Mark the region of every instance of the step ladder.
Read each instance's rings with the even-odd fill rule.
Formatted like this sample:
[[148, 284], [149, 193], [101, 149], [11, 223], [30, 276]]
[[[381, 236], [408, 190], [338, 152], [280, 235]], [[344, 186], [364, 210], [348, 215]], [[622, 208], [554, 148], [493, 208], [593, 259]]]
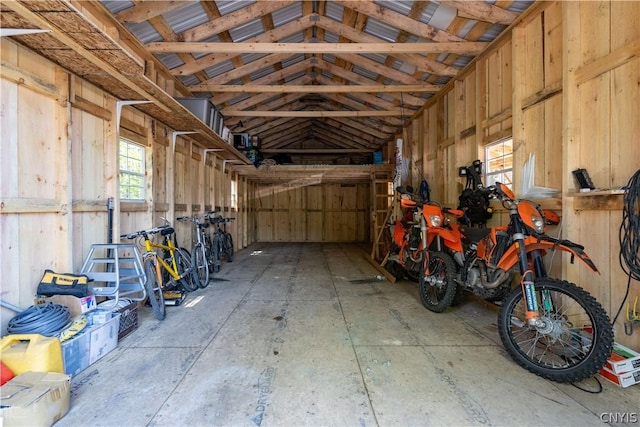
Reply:
[[372, 216], [371, 221], [373, 241], [372, 251], [369, 257], [384, 266], [387, 254], [384, 248], [384, 243], [382, 240], [382, 234], [390, 219], [395, 203], [395, 191], [393, 185], [392, 171], [386, 172], [377, 171], [372, 173], [371, 181], [372, 195]]
[[125, 297], [134, 301], [141, 301], [146, 299], [146, 292], [145, 288], [146, 276], [143, 266], [142, 257], [136, 245], [132, 243], [122, 243], [118, 244], [92, 244], [80, 272], [90, 277], [89, 288], [96, 297], [106, 297], [107, 301], [102, 303], [106, 309], [115, 308], [121, 298]]

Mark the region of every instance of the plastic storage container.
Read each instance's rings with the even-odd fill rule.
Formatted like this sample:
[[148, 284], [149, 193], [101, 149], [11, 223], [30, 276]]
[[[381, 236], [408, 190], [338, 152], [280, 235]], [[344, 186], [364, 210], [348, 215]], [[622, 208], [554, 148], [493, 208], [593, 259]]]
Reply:
[[47, 337], [37, 334], [11, 334], [3, 337], [0, 343], [0, 358], [5, 365], [8, 366], [15, 375], [30, 371], [65, 373], [60, 340], [56, 337]]

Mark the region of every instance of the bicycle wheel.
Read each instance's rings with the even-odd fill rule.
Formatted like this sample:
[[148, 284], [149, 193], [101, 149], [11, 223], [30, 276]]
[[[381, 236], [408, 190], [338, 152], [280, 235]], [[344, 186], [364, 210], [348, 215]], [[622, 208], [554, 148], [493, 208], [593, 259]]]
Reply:
[[193, 249], [192, 256], [192, 263], [195, 269], [196, 273], [195, 278], [197, 279], [197, 283], [198, 287], [203, 288], [207, 288], [209, 281], [209, 266], [208, 261], [206, 255], [206, 251], [203, 243], [197, 243]]
[[224, 238], [226, 257], [226, 258], [228, 262], [232, 262], [233, 261], [234, 253], [234, 248], [232, 235], [229, 233], [225, 233]]
[[208, 233], [204, 233], [203, 238], [203, 245], [204, 243], [206, 257], [209, 268], [209, 273], [213, 272], [214, 257], [212, 243], [210, 235]]
[[195, 291], [198, 287], [195, 276], [196, 275], [191, 258], [191, 254], [185, 248], [176, 248], [175, 253], [177, 268], [177, 273], [182, 277], [178, 280], [178, 284], [187, 291]]
[[164, 301], [163, 291], [158, 281], [158, 271], [156, 267], [156, 260], [152, 258], [147, 258], [145, 261], [145, 271], [146, 277], [145, 284], [145, 288], [150, 304], [155, 315], [158, 320], [164, 320], [166, 315], [166, 309]]
[[222, 242], [219, 236], [215, 235], [213, 239], [212, 245], [213, 267], [213, 272], [219, 272], [221, 267], [221, 252]]

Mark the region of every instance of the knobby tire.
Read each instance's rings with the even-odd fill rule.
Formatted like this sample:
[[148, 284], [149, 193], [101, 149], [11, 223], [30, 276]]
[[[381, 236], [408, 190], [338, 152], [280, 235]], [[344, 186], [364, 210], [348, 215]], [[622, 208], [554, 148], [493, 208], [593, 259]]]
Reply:
[[[516, 362], [530, 372], [555, 382], [577, 382], [591, 377], [598, 373], [605, 364], [611, 352], [614, 338], [613, 330], [609, 317], [601, 305], [587, 291], [572, 283], [558, 279], [546, 278], [537, 278], [534, 283], [540, 314], [552, 326], [547, 333], [527, 324], [525, 313], [525, 304], [520, 287], [516, 288], [504, 299], [498, 318], [498, 330], [505, 349]], [[542, 301], [542, 297], [547, 295], [552, 303], [545, 306]]]
[[[457, 285], [455, 281], [456, 273], [456, 265], [451, 256], [443, 252], [431, 252], [425, 250], [423, 258], [423, 264], [420, 270], [419, 281], [419, 293], [424, 307], [431, 311], [438, 313], [442, 312], [450, 306], [456, 294], [457, 289]], [[429, 281], [435, 279], [435, 284]], [[428, 267], [429, 274], [426, 273]]]

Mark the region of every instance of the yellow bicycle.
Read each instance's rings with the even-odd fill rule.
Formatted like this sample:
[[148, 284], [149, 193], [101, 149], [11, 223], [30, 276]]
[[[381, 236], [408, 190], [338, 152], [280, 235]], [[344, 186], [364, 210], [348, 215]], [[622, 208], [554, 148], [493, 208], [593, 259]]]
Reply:
[[[169, 224], [146, 230], [142, 230], [119, 236], [125, 239], [136, 239], [141, 238], [144, 246], [143, 260], [146, 277], [145, 288], [149, 297], [149, 301], [156, 316], [160, 321], [166, 317], [166, 310], [164, 302], [164, 291], [179, 288], [189, 291], [196, 290], [198, 286], [194, 281], [194, 270], [189, 253], [185, 249], [175, 246], [171, 237], [175, 232], [174, 228]], [[160, 233], [163, 237], [163, 244], [155, 242], [149, 237]], [[159, 256], [157, 250], [162, 250], [163, 256]]]

